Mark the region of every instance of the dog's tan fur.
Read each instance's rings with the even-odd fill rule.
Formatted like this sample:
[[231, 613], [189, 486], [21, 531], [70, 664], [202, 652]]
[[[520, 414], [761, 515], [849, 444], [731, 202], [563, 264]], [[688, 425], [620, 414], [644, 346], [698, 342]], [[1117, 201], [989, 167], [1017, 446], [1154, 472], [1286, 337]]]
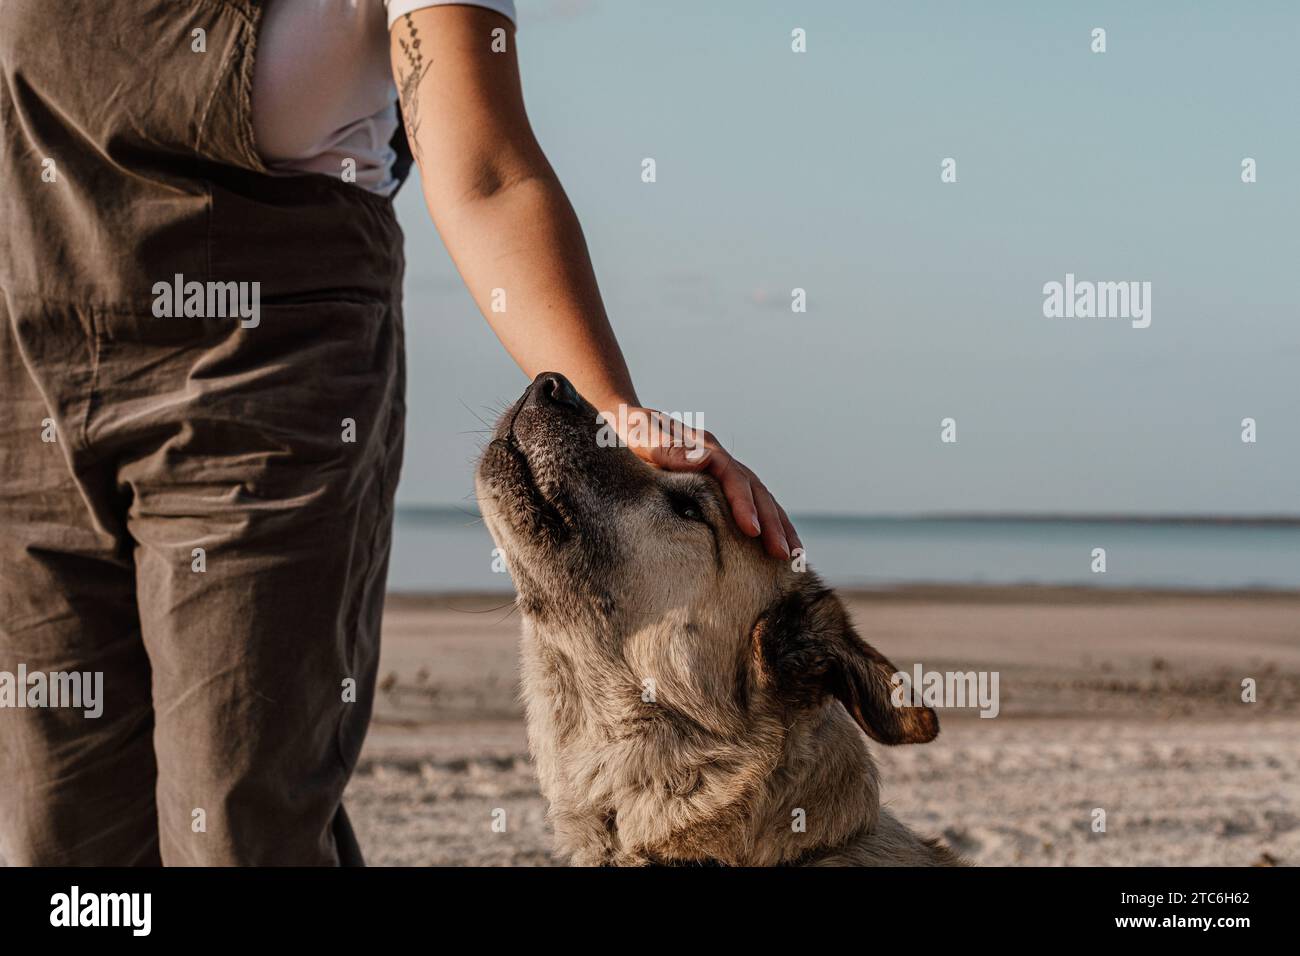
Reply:
[[738, 532], [716, 482], [699, 474], [654, 470], [624, 448], [598, 446], [596, 412], [559, 377], [542, 375], [505, 416], [480, 461], [477, 480], [481, 509], [514, 577], [523, 614], [523, 684], [530, 744], [560, 849], [575, 865], [722, 864], [960, 865], [952, 851], [912, 833], [879, 805], [878, 775], [862, 731], [886, 743], [925, 742], [939, 731], [933, 710], [895, 707], [888, 701], [893, 666], [856, 635], [840, 602], [810, 571], [799, 572], [765, 555], [757, 542]]

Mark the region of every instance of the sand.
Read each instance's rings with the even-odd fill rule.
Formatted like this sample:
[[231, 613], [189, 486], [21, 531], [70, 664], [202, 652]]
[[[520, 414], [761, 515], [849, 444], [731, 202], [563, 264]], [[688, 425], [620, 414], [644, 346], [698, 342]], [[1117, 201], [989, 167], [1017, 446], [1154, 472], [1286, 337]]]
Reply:
[[[942, 733], [932, 744], [901, 748], [872, 747], [882, 768], [884, 801], [918, 831], [939, 835], [981, 865], [1300, 865], [1300, 594], [1194, 594], [1015, 588], [926, 588], [844, 594], [862, 634], [904, 670], [921, 660], [927, 669], [999, 672], [1001, 712], [990, 720], [971, 710], [941, 710]], [[346, 800], [371, 865], [555, 865], [542, 801], [528, 757], [517, 690], [518, 617], [502, 597], [392, 597], [388, 605], [375, 720]], [[1241, 702], [1241, 680], [1256, 679], [1258, 702]], [[1106, 832], [1091, 829], [1097, 808], [1106, 812]]]

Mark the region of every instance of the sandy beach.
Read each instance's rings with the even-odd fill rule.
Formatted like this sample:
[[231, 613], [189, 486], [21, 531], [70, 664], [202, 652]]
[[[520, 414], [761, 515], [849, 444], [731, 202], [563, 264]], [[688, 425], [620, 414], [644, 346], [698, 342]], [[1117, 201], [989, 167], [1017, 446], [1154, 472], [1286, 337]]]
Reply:
[[[1300, 594], [1129, 592], [1042, 588], [916, 588], [844, 595], [861, 633], [902, 669], [985, 670], [1000, 674], [1000, 713], [986, 720], [972, 710], [941, 710], [942, 733], [932, 744], [892, 749], [872, 745], [882, 769], [883, 798], [896, 814], [919, 831], [942, 836], [975, 863], [985, 865], [1294, 865], [1300, 862]], [[518, 617], [505, 596], [391, 596], [387, 607], [376, 716], [346, 803], [371, 865], [555, 865], [542, 799], [529, 761], [517, 691]], [[1257, 681], [1257, 703], [1241, 702], [1242, 679]], [[1106, 833], [1091, 828], [1095, 808], [1106, 810]]]

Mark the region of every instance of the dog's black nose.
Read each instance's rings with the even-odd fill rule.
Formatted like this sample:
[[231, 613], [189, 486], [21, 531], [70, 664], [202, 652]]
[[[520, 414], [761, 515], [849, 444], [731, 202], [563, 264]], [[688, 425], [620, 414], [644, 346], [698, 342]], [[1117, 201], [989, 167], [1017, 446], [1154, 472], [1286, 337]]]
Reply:
[[527, 405], [552, 405], [578, 409], [580, 405], [579, 395], [567, 378], [559, 373], [547, 372], [538, 375], [530, 388]]

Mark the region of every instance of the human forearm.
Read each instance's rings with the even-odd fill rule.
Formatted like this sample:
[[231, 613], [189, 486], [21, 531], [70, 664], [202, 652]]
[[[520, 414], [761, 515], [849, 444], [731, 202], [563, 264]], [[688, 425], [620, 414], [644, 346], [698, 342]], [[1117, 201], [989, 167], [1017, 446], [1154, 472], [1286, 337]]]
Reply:
[[557, 178], [547, 166], [530, 172], [485, 195], [473, 195], [456, 204], [441, 206], [434, 215], [436, 224], [467, 287], [507, 351], [529, 377], [544, 371], [561, 371], [600, 410], [615, 410], [619, 404], [638, 405], [630, 374], [606, 315], [580, 224]]
[[[391, 32], [393, 70], [409, 141], [419, 164], [425, 200], [434, 221], [462, 277], [499, 339], [520, 367], [531, 376], [547, 370], [563, 373], [597, 409], [629, 422], [634, 417], [664, 421], [667, 416], [639, 406], [624, 358], [609, 324], [578, 219], [533, 134], [525, 113], [510, 21], [482, 8], [451, 4], [419, 9], [398, 19]], [[687, 431], [669, 426], [667, 442], [657, 435], [621, 434], [635, 454], [655, 465], [676, 470], [706, 470], [720, 482], [740, 527], [750, 534], [762, 534], [769, 554], [788, 557], [799, 541], [788, 518], [752, 471], [731, 456], [708, 431]], [[628, 405], [629, 416], [619, 416], [619, 405]]]
[[524, 107], [512, 32], [506, 19], [482, 8], [445, 6], [418, 10], [399, 19], [392, 31], [394, 78], [400, 93], [407, 134], [418, 162], [426, 205], [463, 279], [499, 339], [526, 374], [560, 371], [601, 410], [638, 404], [624, 359], [608, 322], [578, 219], [531, 129]]

